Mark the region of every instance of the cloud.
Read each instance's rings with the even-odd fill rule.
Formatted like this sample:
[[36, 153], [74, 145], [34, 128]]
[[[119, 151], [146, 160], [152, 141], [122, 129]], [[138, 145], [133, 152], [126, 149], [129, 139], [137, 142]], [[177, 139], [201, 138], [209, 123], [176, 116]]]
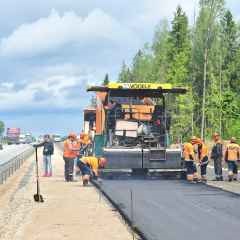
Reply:
[[50, 52], [54, 52], [62, 48], [67, 45], [76, 45], [83, 48], [90, 45], [91, 46], [99, 42], [110, 44], [114, 44], [116, 47], [123, 44], [124, 39], [128, 39], [128, 44], [134, 44], [138, 43], [138, 39], [129, 29], [122, 25], [115, 19], [99, 9], [94, 9], [85, 19], [72, 12], [66, 12], [61, 16], [56, 10], [52, 10], [50, 15], [46, 18], [42, 18], [34, 22], [21, 25], [9, 36], [1, 40], [0, 47], [0, 52], [2, 56], [19, 57], [30, 57], [42, 54], [46, 54]]
[[[78, 65], [68, 64], [49, 66], [40, 69], [36, 68], [33, 73], [34, 79], [27, 81], [27, 84], [22, 84], [11, 82], [2, 82], [0, 85], [0, 98], [1, 100], [0, 111], [16, 111], [20, 109], [25, 110], [46, 110], [50, 109], [54, 111], [60, 109], [78, 109], [83, 107], [89, 103], [90, 95], [86, 91], [87, 85], [94, 84], [95, 76], [91, 71], [91, 69], [84, 68]], [[41, 75], [37, 74], [41, 71]]]

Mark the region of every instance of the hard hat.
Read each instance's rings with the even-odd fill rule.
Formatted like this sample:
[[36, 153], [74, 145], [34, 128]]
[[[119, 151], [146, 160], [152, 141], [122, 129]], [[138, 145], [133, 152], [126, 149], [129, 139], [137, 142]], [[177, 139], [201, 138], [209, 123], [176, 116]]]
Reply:
[[100, 157], [99, 160], [99, 166], [100, 168], [104, 168], [106, 166], [107, 162], [106, 158], [102, 157]]
[[204, 142], [199, 138], [198, 138], [195, 136], [194, 136], [191, 138], [191, 142], [193, 145], [197, 144], [201, 144]]
[[236, 138], [235, 137], [231, 137], [230, 143], [231, 142], [232, 143], [236, 143]]
[[76, 139], [77, 137], [77, 135], [75, 133], [71, 132], [70, 134], [69, 132], [68, 138], [72, 138]]
[[213, 137], [216, 137], [221, 135], [217, 132], [216, 131], [213, 135]]

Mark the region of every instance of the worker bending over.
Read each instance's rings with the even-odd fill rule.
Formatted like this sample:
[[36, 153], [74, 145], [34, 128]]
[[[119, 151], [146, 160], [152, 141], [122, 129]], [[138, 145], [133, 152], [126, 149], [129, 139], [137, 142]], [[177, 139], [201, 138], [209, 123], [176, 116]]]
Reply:
[[78, 159], [77, 161], [77, 165], [81, 172], [82, 176], [83, 186], [86, 186], [90, 180], [91, 177], [97, 180], [99, 176], [98, 170], [101, 168], [104, 168], [106, 164], [106, 159], [101, 157], [102, 158], [98, 158], [93, 156], [86, 156], [88, 157], [83, 157]]
[[185, 166], [187, 170], [187, 180], [190, 182], [194, 182], [198, 181], [198, 178], [196, 165], [195, 160], [194, 145], [196, 141], [197, 138], [196, 137], [192, 137], [190, 142], [185, 143], [183, 147], [183, 157], [185, 162]]
[[204, 142], [204, 141], [199, 138], [198, 138], [192, 143], [195, 145], [197, 145], [197, 152], [199, 161], [201, 176], [201, 181], [206, 182], [207, 180], [207, 166], [209, 161], [208, 157], [209, 151], [207, 146]]
[[232, 137], [230, 141], [230, 144], [227, 145], [225, 155], [225, 161], [227, 162], [228, 166], [228, 175], [229, 181], [233, 181], [231, 180], [237, 181], [238, 171], [237, 161], [239, 161], [240, 159], [240, 147], [236, 142], [236, 138]]

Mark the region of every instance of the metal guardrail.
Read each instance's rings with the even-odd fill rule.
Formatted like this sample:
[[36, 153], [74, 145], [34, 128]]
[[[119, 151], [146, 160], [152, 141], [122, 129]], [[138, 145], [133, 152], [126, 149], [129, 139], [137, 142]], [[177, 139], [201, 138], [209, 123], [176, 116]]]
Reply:
[[21, 153], [16, 156], [8, 161], [3, 163], [4, 164], [0, 164], [0, 184], [3, 184], [15, 171], [19, 169], [26, 159], [31, 156], [34, 152], [34, 148], [30, 148]]

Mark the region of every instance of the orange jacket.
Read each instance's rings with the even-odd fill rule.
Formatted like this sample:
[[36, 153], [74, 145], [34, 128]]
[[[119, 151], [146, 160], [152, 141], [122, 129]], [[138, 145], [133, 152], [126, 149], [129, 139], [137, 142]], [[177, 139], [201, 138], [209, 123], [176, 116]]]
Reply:
[[91, 141], [89, 135], [84, 133], [85, 134], [81, 134], [80, 137], [80, 142], [85, 145], [87, 145], [91, 143]]
[[63, 156], [67, 158], [76, 158], [79, 149], [76, 141], [72, 141], [68, 139], [64, 141], [64, 149]]
[[183, 149], [183, 156], [185, 161], [194, 161], [194, 148], [192, 144], [190, 143], [185, 143]]
[[240, 146], [237, 144], [235, 143], [231, 143], [227, 145], [225, 156], [225, 161], [236, 161], [240, 160]]

